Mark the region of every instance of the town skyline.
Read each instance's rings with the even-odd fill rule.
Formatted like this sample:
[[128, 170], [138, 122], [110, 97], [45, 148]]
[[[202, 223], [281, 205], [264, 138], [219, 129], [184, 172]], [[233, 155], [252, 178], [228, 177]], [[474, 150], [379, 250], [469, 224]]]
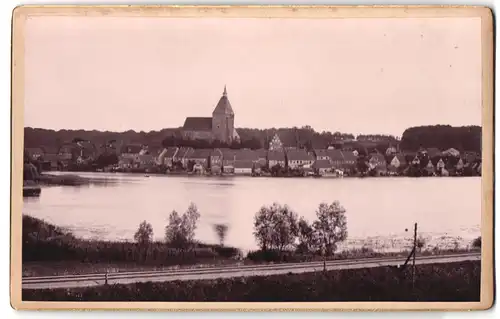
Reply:
[[409, 127], [438, 124], [456, 126], [481, 125], [481, 74], [480, 19], [405, 19], [293, 20], [213, 19], [129, 19], [94, 17], [77, 18], [57, 17], [37, 17], [28, 19], [26, 26], [26, 47], [25, 126], [34, 128], [88, 130], [122, 132], [130, 130], [146, 132], [181, 127], [187, 116], [210, 116], [226, 85], [229, 98], [234, 109], [236, 128], [269, 128], [310, 126], [319, 132], [326, 131], [358, 134], [382, 134], [399, 136]]

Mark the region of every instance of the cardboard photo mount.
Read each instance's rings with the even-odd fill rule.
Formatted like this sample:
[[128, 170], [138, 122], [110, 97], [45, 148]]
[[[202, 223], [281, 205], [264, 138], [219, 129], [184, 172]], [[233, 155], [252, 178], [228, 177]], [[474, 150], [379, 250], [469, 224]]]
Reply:
[[[483, 310], [492, 307], [494, 296], [493, 204], [494, 153], [493, 148], [493, 111], [493, 22], [491, 9], [485, 7], [463, 6], [217, 6], [160, 5], [152, 6], [132, 5], [96, 6], [50, 5], [45, 6], [19, 6], [13, 10], [12, 51], [12, 153], [11, 208], [11, 287], [10, 291], [12, 307], [19, 310], [151, 310], [178, 311], [358, 311], [362, 310], [387, 311], [420, 310], [442, 310], [446, 311], [469, 310]], [[34, 16], [76, 16], [150, 17], [219, 18], [246, 18], [327, 19], [372, 18], [386, 19], [397, 18], [476, 18], [481, 20], [482, 90], [482, 203], [481, 230], [482, 242], [481, 255], [481, 300], [477, 302], [284, 302], [277, 303], [273, 302], [133, 302], [25, 302], [21, 300], [22, 255], [21, 250], [22, 205], [23, 145], [24, 111], [24, 55], [25, 21]]]

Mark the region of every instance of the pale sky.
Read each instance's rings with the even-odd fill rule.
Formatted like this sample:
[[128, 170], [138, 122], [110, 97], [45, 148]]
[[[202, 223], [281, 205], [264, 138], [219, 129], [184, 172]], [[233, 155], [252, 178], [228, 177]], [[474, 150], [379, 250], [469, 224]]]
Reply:
[[72, 17], [35, 17], [26, 23], [25, 64], [25, 126], [54, 129], [91, 129], [117, 131], [136, 130], [148, 131], [181, 126], [187, 116], [210, 116], [226, 85], [229, 99], [234, 110], [236, 127], [268, 128], [310, 125], [318, 131], [326, 130], [358, 134], [381, 133], [399, 135], [408, 127], [433, 124], [468, 125], [481, 125], [481, 41], [480, 18], [379, 19], [223, 19], [177, 18]]

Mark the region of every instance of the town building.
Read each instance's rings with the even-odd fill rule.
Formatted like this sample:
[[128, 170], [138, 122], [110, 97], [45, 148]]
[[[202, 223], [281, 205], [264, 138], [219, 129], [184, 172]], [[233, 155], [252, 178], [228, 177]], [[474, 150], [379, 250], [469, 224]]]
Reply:
[[273, 137], [271, 141], [269, 143], [269, 150], [272, 151], [281, 151], [284, 149], [283, 144], [277, 133], [273, 136]]
[[433, 175], [435, 172], [435, 167], [433, 163], [432, 164], [432, 160], [429, 159], [427, 163], [424, 168], [425, 170], [429, 175]]
[[385, 158], [382, 154], [378, 153], [374, 153], [376, 154], [371, 154], [371, 155], [368, 162], [370, 169], [374, 170], [379, 174], [383, 174], [387, 172], [387, 164]]
[[211, 151], [210, 156], [209, 166], [210, 166], [211, 173], [216, 175], [221, 173], [222, 171], [222, 167], [223, 155], [221, 150], [219, 149], [215, 149]]
[[268, 153], [268, 165], [269, 169], [270, 169], [278, 165], [282, 167], [283, 169], [286, 165], [286, 161], [285, 154], [283, 151], [275, 150], [271, 151], [271, 149]]
[[254, 162], [250, 160], [236, 160], [234, 166], [234, 173], [240, 175], [251, 175], [254, 166]]
[[202, 166], [204, 171], [208, 169], [209, 165], [209, 160], [212, 150], [208, 149], [194, 149], [193, 151], [188, 153], [185, 157], [187, 160], [187, 165], [188, 169], [191, 169], [190, 165], [197, 165], [195, 164]]
[[344, 158], [342, 150], [338, 149], [329, 149], [328, 148], [327, 153], [331, 162], [333, 170], [334, 169], [342, 169], [344, 165]]
[[188, 139], [213, 140], [217, 140], [224, 143], [229, 144], [236, 140], [239, 140], [239, 136], [234, 126], [235, 114], [227, 95], [226, 87], [224, 87], [224, 91], [212, 114], [212, 117], [187, 117], [183, 126], [183, 136]]
[[287, 164], [290, 169], [295, 169], [303, 167], [311, 167], [314, 162], [314, 157], [310, 154], [307, 153], [306, 150], [302, 149], [290, 149], [286, 151], [286, 156]]
[[324, 175], [331, 172], [332, 170], [332, 164], [330, 160], [328, 159], [319, 159], [314, 162], [313, 167], [314, 173], [320, 175]]
[[169, 147], [163, 150], [166, 152], [161, 154], [163, 154], [163, 161], [159, 161], [164, 165], [170, 168], [173, 167], [174, 159], [179, 149], [178, 147]]
[[263, 167], [267, 166], [267, 161], [268, 151], [264, 149], [259, 149], [255, 150], [256, 153], [258, 158], [257, 161], [257, 162], [259, 165], [259, 167]]
[[173, 159], [173, 165], [174, 167], [187, 168], [187, 156], [194, 150], [191, 148], [182, 147], [178, 149], [178, 151], [174, 154]]
[[395, 172], [399, 172], [407, 167], [407, 163], [406, 159], [404, 155], [399, 153], [399, 154], [394, 155], [390, 162], [389, 163], [388, 170]]
[[227, 174], [231, 174], [234, 173], [235, 159], [235, 150], [229, 149], [221, 149], [222, 154], [223, 158], [222, 163], [222, 167], [223, 173]]
[[327, 150], [325, 149], [314, 149], [313, 152], [315, 156], [316, 161], [321, 160], [325, 160], [330, 161], [330, 157]]

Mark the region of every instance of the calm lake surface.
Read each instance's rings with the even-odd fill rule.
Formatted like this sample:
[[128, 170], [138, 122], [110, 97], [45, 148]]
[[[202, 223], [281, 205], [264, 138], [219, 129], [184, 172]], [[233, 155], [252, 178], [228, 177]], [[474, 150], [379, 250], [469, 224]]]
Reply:
[[102, 173], [77, 173], [81, 176], [93, 178], [108, 178], [114, 183], [78, 187], [62, 186], [43, 187], [40, 198], [25, 198], [23, 212], [69, 229], [77, 236], [84, 238], [132, 241], [139, 224], [145, 220], [153, 225], [155, 239], [164, 239], [164, 229], [171, 211], [184, 212], [191, 201], [197, 205], [201, 215], [195, 237], [203, 242], [218, 243], [212, 225], [218, 223], [227, 223], [229, 227], [226, 244], [247, 250], [257, 247], [253, 234], [253, 217], [261, 206], [275, 202], [286, 204], [310, 221], [315, 218], [315, 211], [320, 202], [338, 200], [346, 210], [349, 239], [343, 247], [368, 246], [378, 250], [391, 251], [408, 247], [413, 235], [413, 224], [417, 221], [419, 234], [426, 239], [427, 248], [466, 246], [476, 237], [480, 235], [481, 209], [481, 181], [480, 177], [456, 178], [347, 178], [341, 179], [319, 178], [268, 178], [234, 177], [217, 178], [201, 177], [146, 176], [134, 174]]

